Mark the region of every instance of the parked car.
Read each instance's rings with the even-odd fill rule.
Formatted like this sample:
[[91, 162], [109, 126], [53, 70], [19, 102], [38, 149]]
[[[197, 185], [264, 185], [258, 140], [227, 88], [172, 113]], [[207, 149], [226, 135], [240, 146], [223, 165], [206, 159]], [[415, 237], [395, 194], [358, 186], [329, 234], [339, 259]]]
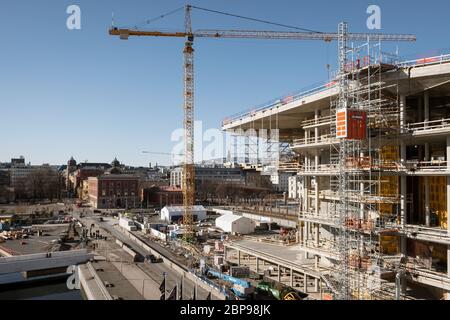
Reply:
[[145, 259], [146, 262], [151, 263], [159, 263], [164, 261], [160, 258], [157, 258], [155, 255], [151, 254], [152, 255], [147, 255]]

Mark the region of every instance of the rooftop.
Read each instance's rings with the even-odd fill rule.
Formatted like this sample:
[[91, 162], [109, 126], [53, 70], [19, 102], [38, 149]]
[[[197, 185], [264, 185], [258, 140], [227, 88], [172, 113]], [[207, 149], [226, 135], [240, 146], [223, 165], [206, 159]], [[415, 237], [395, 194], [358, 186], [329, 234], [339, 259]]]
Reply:
[[[166, 209], [170, 212], [184, 212], [184, 207], [182, 206], [167, 206], [162, 209]], [[195, 205], [192, 207], [193, 211], [206, 211], [206, 209], [201, 205]]]
[[229, 222], [231, 223], [241, 219], [248, 219], [244, 217], [232, 214], [224, 214], [216, 219], [216, 222]]

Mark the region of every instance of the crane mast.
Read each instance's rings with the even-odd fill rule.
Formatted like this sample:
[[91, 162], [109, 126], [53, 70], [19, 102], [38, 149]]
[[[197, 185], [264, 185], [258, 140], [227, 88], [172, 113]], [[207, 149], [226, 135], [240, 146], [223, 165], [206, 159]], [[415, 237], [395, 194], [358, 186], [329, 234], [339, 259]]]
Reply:
[[184, 212], [183, 219], [183, 224], [186, 228], [184, 236], [185, 241], [190, 242], [193, 238], [193, 207], [195, 203], [195, 177], [194, 154], [194, 56], [192, 28], [191, 23], [190, 6], [186, 6], [185, 11], [185, 26], [187, 37], [183, 51], [184, 55], [184, 159], [182, 180]]

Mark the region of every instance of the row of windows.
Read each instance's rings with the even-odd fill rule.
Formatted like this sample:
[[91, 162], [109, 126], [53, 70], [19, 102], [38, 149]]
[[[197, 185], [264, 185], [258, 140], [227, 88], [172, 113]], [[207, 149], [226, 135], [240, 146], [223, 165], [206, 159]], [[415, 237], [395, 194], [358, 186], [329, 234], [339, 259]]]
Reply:
[[114, 189], [114, 187], [119, 188], [119, 189], [123, 186], [124, 189], [128, 189], [129, 186], [131, 189], [135, 189], [137, 186], [137, 184], [136, 183], [132, 183], [124, 182], [123, 183], [119, 182], [113, 183], [115, 182], [106, 183], [108, 182], [102, 182], [101, 187], [102, 185], [102, 189], [107, 189], [108, 185], [109, 187], [109, 189]]
[[[115, 195], [116, 196], [120, 196], [118, 197], [122, 196], [122, 193], [123, 192], [117, 191], [115, 194], [113, 190], [110, 190], [109, 192], [109, 196], [111, 197]], [[102, 192], [102, 196], [106, 196], [107, 194], [106, 190], [103, 190]], [[125, 191], [123, 194], [124, 196], [128, 196], [128, 191]], [[135, 196], [135, 192], [131, 192], [131, 196]]]

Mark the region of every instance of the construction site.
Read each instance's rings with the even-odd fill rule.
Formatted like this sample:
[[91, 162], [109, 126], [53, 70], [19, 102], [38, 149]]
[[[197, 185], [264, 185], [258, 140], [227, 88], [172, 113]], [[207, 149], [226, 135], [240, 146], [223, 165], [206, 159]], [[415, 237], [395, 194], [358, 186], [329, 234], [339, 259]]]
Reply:
[[362, 299], [412, 299], [416, 298], [439, 299], [449, 298], [450, 276], [449, 182], [450, 132], [448, 104], [450, 96], [450, 56], [445, 55], [403, 62], [392, 56], [382, 53], [380, 44], [369, 42], [356, 47], [341, 42], [341, 68], [338, 75], [320, 87], [285, 98], [267, 106], [226, 119], [223, 123], [223, 130], [272, 128], [280, 131], [280, 143], [288, 143], [295, 156], [286, 167], [295, 172], [295, 185], [300, 205], [298, 216], [298, 247], [304, 254], [298, 268], [315, 273], [316, 289], [327, 291], [327, 298]]
[[[146, 21], [145, 26], [177, 13], [184, 13], [184, 31], [115, 26], [114, 15], [107, 35], [121, 39], [163, 37], [183, 41], [183, 151], [181, 164], [168, 166], [161, 173], [157, 165], [149, 169], [124, 166], [116, 158], [112, 164], [91, 163], [77, 164], [73, 157], [59, 174], [66, 179], [65, 191], [78, 186], [90, 201], [66, 191], [67, 198], [46, 214], [38, 224], [35, 219], [41, 204], [25, 204], [28, 214], [18, 212], [19, 202], [5, 206], [0, 217], [1, 243], [0, 274], [48, 272], [52, 274], [70, 267], [78, 268], [83, 298], [94, 300], [450, 300], [450, 53], [409, 60], [389, 51], [399, 42], [416, 42], [415, 34], [385, 33], [351, 33], [348, 22], [339, 22], [335, 32], [321, 32], [215, 10], [188, 5]], [[195, 117], [195, 41], [207, 38], [213, 42], [225, 39], [312, 41], [337, 44], [335, 71], [328, 63], [328, 80], [225, 118], [220, 124], [220, 132], [231, 135], [233, 152], [219, 165], [206, 166], [195, 161], [194, 129]], [[289, 30], [192, 29], [192, 11], [255, 22]], [[56, 227], [66, 230], [57, 235]]]
[[[250, 153], [249, 139], [257, 137], [291, 155], [286, 161], [279, 150], [274, 163], [255, 163], [263, 172], [265, 167], [275, 167], [275, 173], [287, 171], [294, 175], [294, 185], [299, 203], [295, 219], [296, 245], [287, 247], [259, 246], [258, 241], [232, 240], [224, 241], [224, 260], [243, 265], [253, 264], [256, 274], [260, 271], [260, 260], [275, 266], [279, 283], [286, 274], [292, 287], [296, 279], [301, 278], [304, 293], [315, 292], [318, 299], [360, 300], [401, 299], [449, 299], [450, 281], [450, 246], [448, 214], [450, 187], [449, 173], [450, 139], [449, 130], [450, 56], [445, 55], [404, 62], [397, 55], [384, 52], [384, 42], [416, 41], [415, 35], [403, 34], [350, 33], [347, 22], [340, 22], [336, 33], [312, 32], [290, 32], [234, 30], [230, 31], [212, 30], [192, 31], [190, 11], [195, 10], [218, 14], [230, 14], [188, 5], [185, 9], [185, 32], [173, 33], [112, 28], [109, 33], [126, 40], [131, 36], [186, 37], [184, 52], [185, 69], [184, 104], [184, 159], [183, 176], [184, 212], [183, 216], [184, 240], [188, 243], [195, 242], [196, 233], [193, 227], [193, 206], [196, 201], [195, 185], [193, 124], [194, 120], [194, 38], [280, 39], [338, 41], [338, 68], [323, 85], [281, 98], [224, 120], [222, 130], [236, 134], [246, 132], [244, 152]], [[261, 133], [267, 129], [278, 132], [278, 139], [268, 138]], [[251, 218], [261, 221], [262, 214], [257, 211]], [[311, 279], [314, 288], [308, 288]], [[243, 214], [237, 210], [231, 213]]]

